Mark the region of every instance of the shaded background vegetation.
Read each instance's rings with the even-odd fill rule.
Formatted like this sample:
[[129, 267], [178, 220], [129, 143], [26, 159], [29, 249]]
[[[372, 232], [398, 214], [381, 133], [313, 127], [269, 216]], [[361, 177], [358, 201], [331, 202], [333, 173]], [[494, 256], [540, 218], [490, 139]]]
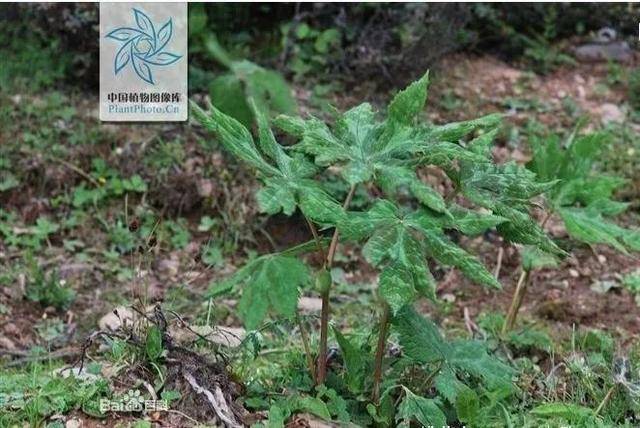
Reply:
[[[539, 47], [547, 48], [554, 42], [588, 34], [604, 27], [615, 28], [623, 38], [634, 40], [637, 27], [636, 18], [640, 5], [629, 3], [607, 4], [521, 4], [514, 8], [507, 4], [323, 4], [210, 4], [205, 8], [202, 4], [190, 3], [190, 63], [195, 87], [203, 85], [200, 77], [215, 70], [216, 65], [202, 44], [202, 34], [213, 33], [236, 57], [248, 57], [262, 65], [279, 69], [289, 77], [351, 82], [372, 79], [377, 83], [396, 87], [405, 83], [425, 69], [432, 68], [443, 55], [456, 51], [489, 52], [510, 60], [521, 60], [531, 41], [550, 44]], [[10, 77], [20, 80], [30, 74], [30, 85], [67, 83], [93, 88], [97, 87], [98, 37], [98, 4], [61, 4], [3, 5], [0, 9], [0, 17], [6, 24], [1, 48], [8, 59], [15, 55], [32, 61], [9, 60], [4, 62], [3, 81]], [[31, 64], [31, 71], [11, 68], [26, 63]]]

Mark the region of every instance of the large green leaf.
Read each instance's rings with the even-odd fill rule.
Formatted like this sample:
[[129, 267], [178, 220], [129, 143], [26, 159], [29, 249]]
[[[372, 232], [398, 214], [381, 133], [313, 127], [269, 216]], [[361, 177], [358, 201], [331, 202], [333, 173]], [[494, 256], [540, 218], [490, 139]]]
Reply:
[[309, 272], [305, 264], [296, 258], [279, 255], [266, 257], [254, 266], [250, 274], [243, 278], [244, 285], [238, 307], [238, 314], [243, 320], [247, 329], [255, 329], [260, 325], [269, 310], [273, 310], [276, 314], [285, 317], [292, 317], [296, 312], [298, 296], [298, 288], [309, 282]]
[[343, 177], [350, 185], [372, 181], [380, 185], [387, 194], [394, 194], [399, 187], [404, 187], [427, 207], [439, 212], [446, 212], [446, 207], [442, 196], [417, 177], [413, 168], [415, 161], [413, 154], [424, 149], [424, 139], [420, 129], [412, 125], [425, 103], [429, 76], [425, 76], [397, 94], [390, 104], [386, 121], [377, 121], [375, 112], [370, 104], [363, 103], [338, 116], [335, 125], [331, 128], [316, 118], [303, 119], [284, 116], [279, 116], [275, 122], [282, 130], [299, 138], [300, 142], [294, 148], [314, 157], [316, 164], [322, 166], [337, 165]]
[[344, 336], [339, 330], [334, 327], [334, 334], [342, 352], [347, 373], [345, 379], [347, 386], [351, 392], [356, 393], [362, 392], [364, 386], [364, 382], [367, 376], [367, 370], [371, 363], [369, 354], [363, 351]]
[[406, 125], [411, 125], [415, 119], [424, 108], [427, 96], [427, 89], [429, 82], [429, 73], [427, 73], [420, 79], [412, 83], [405, 89], [399, 92], [390, 103], [388, 109], [389, 121]]
[[227, 73], [214, 78], [209, 85], [209, 94], [214, 105], [222, 112], [236, 119], [246, 127], [250, 127], [253, 121], [253, 115], [247, 101], [242, 82], [232, 73]]
[[571, 237], [580, 241], [591, 244], [606, 244], [624, 253], [629, 249], [636, 251], [640, 251], [639, 241], [640, 229], [632, 230], [623, 228], [610, 221], [605, 220], [599, 212], [593, 209], [588, 208], [560, 208], [559, 213], [565, 224], [567, 231]]
[[401, 426], [409, 426], [412, 421], [418, 422], [421, 426], [426, 427], [432, 426], [435, 427], [442, 427], [446, 426], [446, 417], [437, 404], [435, 400], [422, 397], [416, 395], [406, 387], [403, 387], [405, 396], [400, 403], [396, 417], [396, 421], [402, 421]]
[[380, 294], [390, 305], [394, 312], [400, 309], [403, 305], [411, 302], [416, 295], [420, 294], [435, 299], [435, 281], [427, 267], [424, 247], [417, 238], [416, 231], [404, 222], [394, 204], [385, 200], [376, 202], [368, 213], [354, 213], [349, 216], [341, 228], [344, 232], [346, 237], [369, 238], [363, 249], [363, 253], [368, 262], [376, 266], [384, 266], [383, 270], [380, 276]]
[[446, 362], [449, 356], [449, 345], [444, 339], [435, 324], [429, 320], [420, 316], [411, 306], [405, 306], [393, 319], [393, 324], [398, 332], [403, 350], [407, 356], [423, 364], [436, 363], [442, 363]]
[[462, 166], [460, 178], [460, 185], [463, 195], [476, 204], [489, 210], [494, 214], [508, 220], [497, 225], [498, 232], [508, 240], [512, 242], [536, 246], [547, 252], [560, 255], [564, 253], [551, 239], [529, 214], [529, 199], [553, 188], [557, 183], [556, 181], [544, 182], [537, 182], [535, 174], [513, 163], [502, 165], [494, 165], [486, 163], [469, 164], [465, 162]]
[[[426, 264], [427, 257], [431, 257], [443, 264], [456, 267], [474, 282], [499, 289], [500, 284], [478, 259], [468, 253], [445, 236], [443, 229], [456, 219], [420, 211], [404, 216], [392, 202], [379, 199], [367, 213], [349, 213], [340, 227], [346, 239], [368, 239], [362, 250], [366, 260], [375, 266], [382, 268], [379, 284], [380, 294], [389, 304], [395, 313], [420, 295], [435, 299], [435, 282]], [[475, 225], [471, 225], [467, 228], [477, 230]], [[496, 219], [492, 218], [489, 224], [494, 224]]]
[[215, 78], [211, 83], [209, 89], [212, 102], [219, 110], [241, 122], [245, 127], [251, 127], [254, 117], [254, 110], [250, 106], [248, 100], [252, 99], [258, 104], [259, 108], [267, 112], [284, 113], [290, 114], [296, 111], [296, 103], [292, 95], [292, 91], [281, 74], [275, 71], [266, 69], [252, 62], [245, 60], [235, 62], [221, 45], [213, 34], [206, 34], [204, 41], [205, 51], [214, 59], [229, 70], [229, 72]]
[[460, 383], [459, 376], [470, 376], [481, 382], [489, 389], [507, 390], [512, 389], [511, 377], [514, 372], [511, 368], [488, 354], [485, 345], [480, 342], [461, 340], [449, 342], [442, 337], [434, 323], [418, 314], [411, 306], [406, 306], [393, 318], [393, 324], [399, 334], [401, 344], [407, 357], [424, 364], [433, 363], [439, 363], [442, 369], [436, 380], [436, 386], [450, 402], [455, 402], [462, 387]]
[[[238, 305], [238, 314], [243, 320], [247, 329], [254, 329], [258, 327], [270, 311], [280, 316], [287, 317], [293, 316], [296, 312], [299, 289], [310, 281], [309, 271], [305, 264], [293, 255], [297, 254], [293, 248], [291, 253], [284, 252], [264, 255], [251, 260], [229, 278], [213, 287], [209, 293], [212, 297], [237, 291], [241, 296]], [[315, 242], [296, 247], [303, 251], [309, 251], [315, 249]]]
[[300, 154], [289, 156], [277, 142], [269, 127], [268, 120], [264, 111], [255, 100], [249, 99], [249, 105], [253, 110], [258, 126], [258, 147], [255, 143], [250, 133], [241, 123], [212, 106], [208, 115], [192, 102], [193, 113], [203, 126], [217, 135], [222, 145], [235, 156], [259, 171], [264, 187], [258, 191], [257, 200], [261, 211], [270, 214], [275, 214], [281, 211], [288, 215], [292, 214], [297, 206], [309, 218], [319, 223], [338, 224], [344, 213], [342, 207], [311, 178], [317, 173], [317, 168]]

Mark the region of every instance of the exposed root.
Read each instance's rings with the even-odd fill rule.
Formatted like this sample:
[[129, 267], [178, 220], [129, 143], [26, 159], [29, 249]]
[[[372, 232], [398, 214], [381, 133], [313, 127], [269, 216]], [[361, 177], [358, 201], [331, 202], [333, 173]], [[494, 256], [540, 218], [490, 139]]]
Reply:
[[[245, 426], [243, 419], [248, 412], [234, 401], [240, 396], [240, 385], [233, 381], [227, 372], [226, 357], [214, 347], [212, 354], [216, 357], [213, 361], [208, 358], [178, 344], [171, 336], [168, 329], [169, 323], [158, 304], [151, 311], [145, 311], [134, 307], [133, 310], [140, 315], [139, 322], [147, 325], [156, 325], [162, 333], [162, 345], [166, 353], [164, 364], [166, 368], [166, 379], [158, 390], [153, 389], [153, 376], [144, 363], [132, 365], [123, 375], [127, 378], [121, 383], [126, 384], [138, 383], [143, 385], [152, 398], [160, 396], [161, 390], [175, 390], [181, 392], [181, 398], [175, 403], [176, 411], [194, 420], [216, 420], [217, 426], [225, 426], [229, 428], [237, 428]], [[75, 366], [79, 365], [82, 370], [88, 349], [98, 337], [119, 338], [136, 347], [143, 347], [146, 328], [141, 326], [123, 326], [116, 332], [97, 331], [89, 336], [80, 351], [81, 356]], [[177, 322], [183, 327], [187, 325], [178, 314], [171, 312]]]
[[218, 418], [229, 428], [241, 428], [242, 426], [236, 421], [235, 417], [229, 407], [222, 391], [219, 386], [216, 385], [213, 393], [199, 385], [193, 376], [189, 373], [184, 373], [183, 376], [192, 387], [196, 393], [205, 395], [209, 403], [215, 412]]

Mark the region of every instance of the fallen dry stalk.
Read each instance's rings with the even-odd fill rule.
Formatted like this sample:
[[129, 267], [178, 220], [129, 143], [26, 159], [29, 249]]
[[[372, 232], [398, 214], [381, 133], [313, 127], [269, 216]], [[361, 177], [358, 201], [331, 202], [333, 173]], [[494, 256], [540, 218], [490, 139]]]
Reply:
[[190, 373], [186, 372], [183, 375], [184, 379], [188, 382], [197, 394], [200, 394], [205, 396], [219, 419], [229, 428], [242, 428], [243, 425], [237, 422], [227, 403], [223, 393], [219, 386], [216, 385], [213, 393], [207, 389], [199, 385], [194, 377]]

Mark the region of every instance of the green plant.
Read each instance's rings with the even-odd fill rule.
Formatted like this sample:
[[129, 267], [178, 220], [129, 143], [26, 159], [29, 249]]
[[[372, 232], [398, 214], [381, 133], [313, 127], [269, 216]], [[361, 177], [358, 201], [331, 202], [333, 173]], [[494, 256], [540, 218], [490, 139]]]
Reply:
[[640, 270], [636, 270], [636, 271], [629, 273], [623, 277], [621, 282], [623, 287], [629, 291], [634, 297], [637, 304], [640, 305]]
[[[388, 408], [399, 393], [404, 403], [391, 419], [425, 421], [414, 409], [428, 408], [432, 424], [446, 420], [440, 407], [454, 406], [458, 420], [474, 420], [480, 399], [465, 383], [465, 372], [495, 393], [508, 394], [510, 369], [487, 355], [479, 343], [463, 341], [445, 342], [431, 323], [410, 308], [418, 297], [436, 298], [436, 283], [426, 262], [429, 258], [442, 265], [455, 267], [474, 282], [493, 288], [501, 286], [482, 263], [447, 236], [448, 229], [474, 236], [494, 227], [510, 241], [531, 245], [551, 253], [562, 253], [528, 214], [530, 198], [547, 190], [554, 183], [538, 183], [533, 173], [514, 163], [495, 165], [490, 157], [490, 145], [498, 130], [500, 116], [492, 115], [473, 120], [437, 126], [422, 124], [419, 117], [426, 101], [428, 80], [426, 75], [395, 96], [388, 107], [386, 119], [380, 122], [371, 105], [365, 103], [338, 115], [333, 127], [315, 118], [280, 116], [274, 122], [279, 128], [297, 138], [299, 142], [286, 148], [276, 142], [264, 112], [250, 100], [258, 125], [258, 143], [241, 123], [212, 106], [207, 114], [193, 103], [194, 116], [217, 136], [223, 147], [253, 168], [263, 184], [256, 197], [260, 210], [268, 214], [284, 213], [290, 215], [299, 208], [315, 240], [288, 250], [255, 258], [224, 282], [213, 288], [212, 295], [240, 293], [239, 314], [250, 330], [259, 327], [269, 312], [288, 318], [295, 317], [299, 289], [313, 285], [322, 298], [318, 366], [309, 368], [318, 386], [326, 382], [326, 357], [332, 283], [331, 270], [340, 238], [355, 243], [367, 242], [361, 247], [365, 259], [380, 271], [378, 290], [381, 314], [375, 354], [359, 352], [338, 330], [334, 330], [345, 356], [347, 382], [353, 394], [369, 393], [374, 407], [369, 407], [369, 414], [377, 420], [391, 422]], [[412, 390], [383, 382], [385, 347], [390, 328], [396, 330], [407, 354], [406, 363], [432, 370], [443, 399], [416, 398]], [[446, 198], [417, 177], [416, 168], [425, 165], [442, 168], [452, 182], [456, 192]], [[322, 175], [336, 171], [351, 188], [342, 206], [323, 188]], [[364, 211], [348, 211], [353, 194], [360, 186], [377, 188], [384, 196]], [[314, 273], [297, 255], [313, 250], [317, 250], [325, 262]], [[485, 210], [466, 208], [451, 201], [457, 195], [464, 195], [470, 204]], [[329, 243], [319, 232], [319, 227], [334, 229]], [[410, 196], [415, 203], [400, 205], [397, 195]]]
[[68, 309], [75, 299], [76, 295], [75, 291], [67, 285], [65, 281], [60, 279], [56, 271], [46, 272], [38, 265], [36, 260], [31, 256], [27, 256], [26, 263], [29, 270], [29, 281], [26, 290], [26, 297], [30, 300], [37, 302], [44, 306], [52, 306], [58, 310]]
[[[625, 254], [630, 250], [640, 252], [640, 229], [626, 229], [609, 220], [626, 210], [629, 204], [615, 200], [614, 192], [625, 183], [625, 179], [600, 173], [596, 168], [597, 161], [610, 136], [607, 132], [578, 135], [578, 127], [563, 143], [559, 135], [541, 136], [533, 135], [530, 141], [533, 157], [527, 167], [536, 174], [539, 179], [554, 184], [545, 191], [547, 211], [541, 225], [543, 228], [552, 215], [557, 215], [572, 238], [588, 245], [605, 244]], [[555, 263], [548, 254], [530, 253], [523, 255], [523, 268], [504, 327], [504, 333], [513, 327], [533, 268], [551, 265]]]
[[35, 93], [54, 86], [65, 76], [72, 66], [72, 56], [61, 48], [60, 40], [38, 32], [24, 22], [17, 23], [8, 20], [4, 23], [2, 34], [0, 34], [0, 53], [4, 59], [3, 65], [0, 69], [0, 86], [3, 90], [17, 93], [24, 91]]
[[218, 76], [209, 84], [209, 94], [214, 103], [224, 113], [236, 119], [246, 127], [251, 127], [254, 121], [254, 113], [249, 103], [250, 99], [258, 105], [262, 111], [278, 113], [293, 113], [296, 109], [296, 104], [293, 98], [291, 89], [282, 76], [278, 72], [264, 68], [247, 60], [236, 61], [232, 59], [219, 43], [214, 34], [207, 34], [204, 42], [207, 52], [229, 72]]
[[590, 244], [606, 244], [624, 253], [628, 250], [640, 251], [640, 229], [626, 229], [607, 219], [624, 212], [628, 208], [628, 203], [616, 201], [614, 192], [625, 183], [625, 179], [600, 173], [595, 167], [601, 152], [608, 142], [609, 134], [599, 133], [580, 135], [575, 131], [566, 140], [563, 148], [560, 144], [560, 137], [552, 136], [545, 140], [532, 138], [533, 158], [528, 167], [543, 180], [559, 180], [558, 184], [549, 190], [546, 194], [550, 212], [559, 214], [572, 238]]
[[30, 426], [44, 426], [46, 419], [55, 414], [67, 413], [77, 409], [96, 417], [103, 417], [99, 403], [101, 399], [108, 395], [109, 389], [107, 380], [97, 376], [81, 378], [71, 375], [64, 378], [52, 363], [44, 364], [32, 363], [26, 372], [9, 369], [3, 369], [3, 375], [0, 379], [0, 426], [19, 426], [28, 421]]
[[[499, 10], [493, 10], [480, 5], [476, 13], [480, 12], [480, 18], [486, 20], [490, 27], [496, 28], [501, 35], [501, 40], [506, 41], [505, 45], [510, 46], [521, 52], [523, 57], [528, 61], [535, 72], [545, 74], [562, 65], [575, 65], [575, 61], [570, 55], [563, 53], [561, 49], [555, 42], [558, 37], [558, 22], [562, 14], [558, 9], [557, 5], [550, 5], [524, 19], [535, 19], [541, 21], [538, 29], [533, 25], [525, 27], [530, 31], [524, 32], [521, 26], [513, 25], [509, 20], [502, 19], [498, 14]], [[525, 11], [524, 16], [531, 11]]]
[[329, 28], [321, 30], [315, 28], [304, 22], [296, 24], [295, 22], [283, 24], [280, 29], [282, 34], [282, 39], [281, 43], [283, 51], [283, 55], [290, 55], [291, 58], [287, 60], [288, 68], [293, 72], [296, 79], [300, 80], [310, 73], [316, 72], [324, 68], [329, 64], [337, 60], [343, 53], [341, 49], [335, 49], [340, 46], [342, 36], [340, 30], [336, 28]]
[[111, 197], [115, 197], [122, 196], [126, 193], [143, 193], [147, 191], [148, 187], [146, 183], [137, 173], [129, 178], [122, 178], [117, 170], [111, 167], [102, 159], [95, 157], [92, 161], [92, 171], [85, 177], [90, 183], [89, 187], [84, 183], [74, 188], [72, 195], [72, 205], [77, 208], [81, 208], [90, 205], [96, 206], [101, 202]]
[[613, 61], [609, 61], [607, 65], [607, 75], [606, 80], [607, 84], [611, 86], [623, 84], [624, 82], [628, 81], [628, 72], [626, 68], [617, 63]]
[[626, 122], [621, 124], [610, 124], [606, 129], [610, 134], [612, 139], [612, 143], [610, 148], [601, 152], [602, 171], [613, 175], [620, 176], [626, 180], [626, 185], [616, 191], [621, 200], [629, 200], [633, 206], [638, 206], [638, 197], [640, 194], [640, 168], [637, 167], [637, 159], [640, 152], [640, 141], [636, 138], [636, 134], [631, 123]]
[[640, 110], [640, 69], [637, 68], [629, 72], [628, 83], [628, 89], [627, 93], [629, 98], [629, 102], [635, 110]]

